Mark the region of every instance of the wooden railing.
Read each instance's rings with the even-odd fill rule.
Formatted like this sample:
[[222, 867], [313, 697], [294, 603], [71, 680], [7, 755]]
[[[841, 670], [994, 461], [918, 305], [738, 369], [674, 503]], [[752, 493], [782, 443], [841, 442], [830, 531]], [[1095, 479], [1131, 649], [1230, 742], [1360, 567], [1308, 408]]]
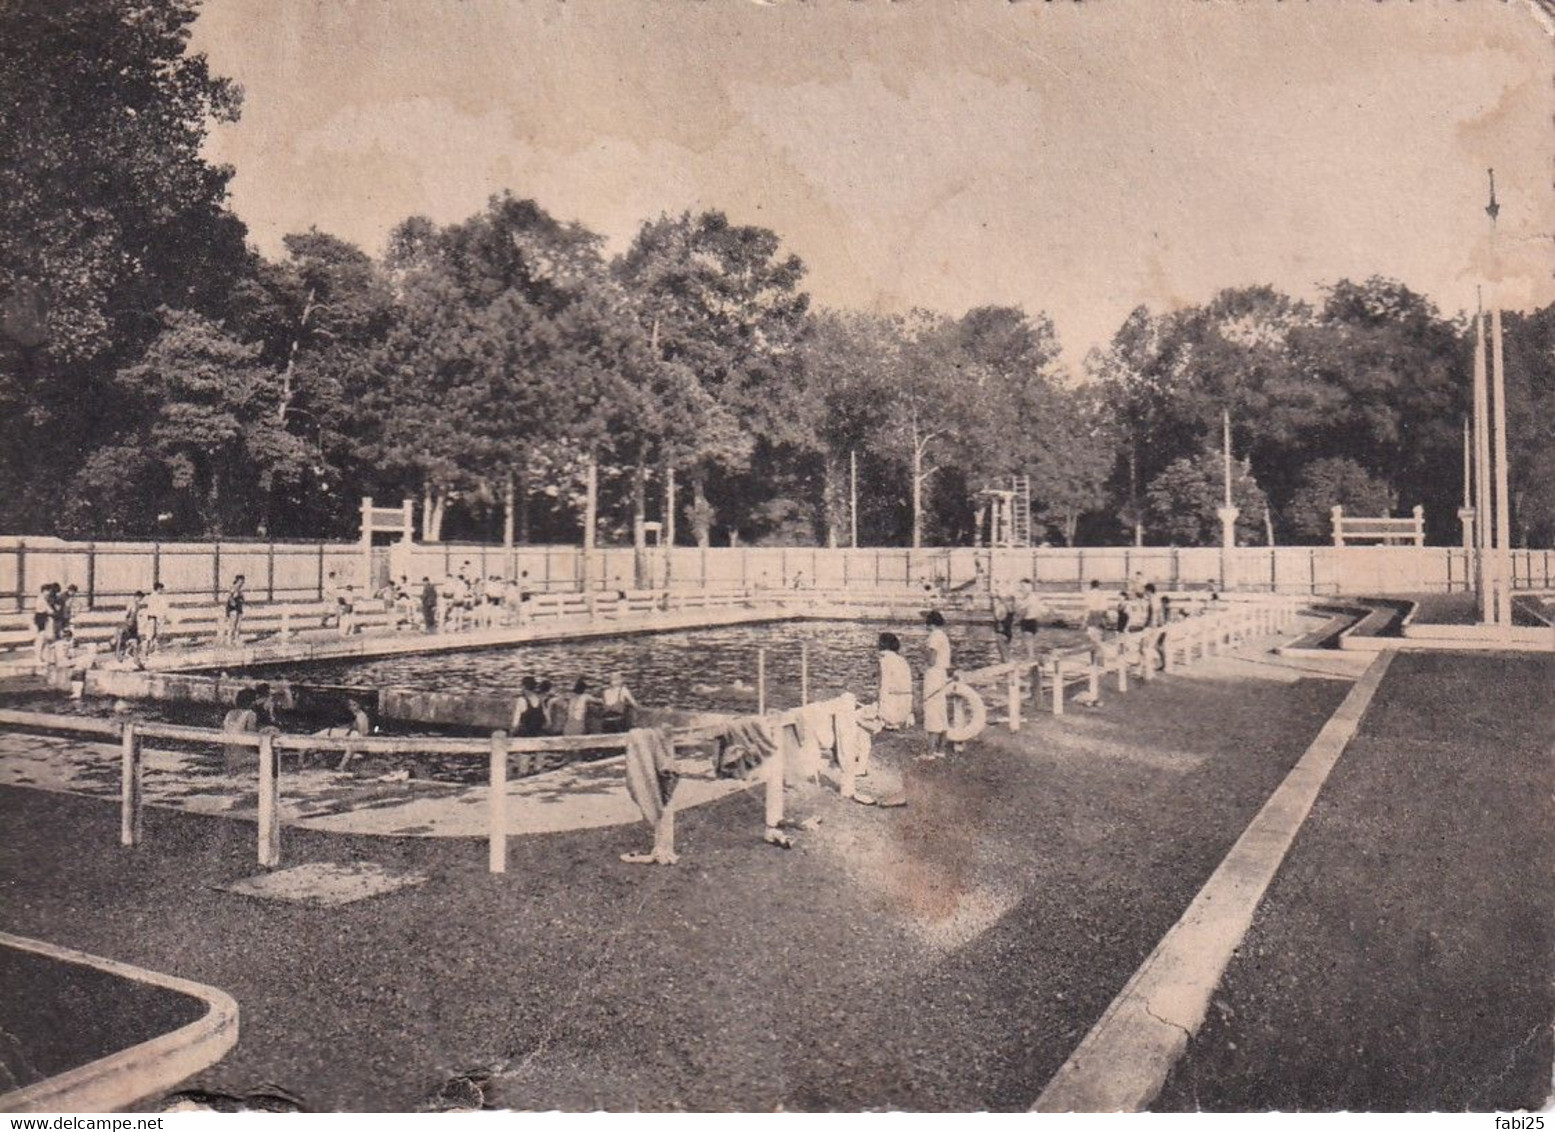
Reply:
[[1041, 710], [1045, 698], [1053, 715], [1064, 715], [1068, 689], [1083, 684], [1092, 700], [1100, 697], [1102, 677], [1109, 671], [1115, 674], [1117, 691], [1127, 693], [1131, 669], [1146, 683], [1156, 678], [1158, 656], [1168, 673], [1250, 638], [1285, 631], [1292, 626], [1299, 603], [1282, 601], [1224, 603], [1222, 608], [1174, 621], [1160, 628], [1113, 636], [1103, 642], [1101, 664], [1090, 644], [1048, 653], [1038, 658], [1018, 659], [961, 673], [961, 679], [973, 686], [1007, 684], [1007, 724], [1010, 731], [1020, 730], [1028, 680], [1033, 710]]
[[[117, 739], [121, 747], [120, 844], [130, 848], [143, 842], [143, 746], [146, 740], [163, 740], [212, 746], [252, 748], [257, 751], [258, 797], [257, 807], [258, 863], [264, 868], [276, 868], [281, 862], [280, 779], [279, 755], [282, 751], [486, 757], [488, 761], [488, 869], [495, 874], [507, 870], [507, 792], [510, 779], [510, 758], [520, 756], [520, 774], [529, 772], [528, 756], [561, 752], [600, 751], [624, 752], [629, 736], [617, 733], [516, 739], [500, 729], [486, 739], [365, 736], [342, 737], [259, 732], [238, 732], [134, 720], [115, 720], [28, 711], [0, 710], [0, 725]], [[856, 707], [853, 695], [848, 694], [775, 714], [770, 721], [779, 727], [806, 711], [830, 708], [838, 743], [852, 742]], [[732, 718], [671, 731], [674, 746], [703, 745], [728, 728]], [[780, 742], [769, 782], [767, 805], [768, 825], [775, 825], [782, 817], [783, 748]], [[851, 793], [851, 778], [846, 764], [844, 794]]]

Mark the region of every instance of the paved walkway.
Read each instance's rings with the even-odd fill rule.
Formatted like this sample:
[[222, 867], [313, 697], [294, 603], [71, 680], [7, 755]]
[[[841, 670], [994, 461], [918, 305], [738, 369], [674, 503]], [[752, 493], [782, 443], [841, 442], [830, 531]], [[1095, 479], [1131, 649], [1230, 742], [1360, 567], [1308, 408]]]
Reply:
[[1335, 770], [1271, 888], [1200, 1029], [1154, 1107], [1168, 1110], [1506, 1110], [1550, 1104], [1555, 1011], [1555, 767], [1555, 657], [1403, 654], [1397, 657], [1356, 737]]

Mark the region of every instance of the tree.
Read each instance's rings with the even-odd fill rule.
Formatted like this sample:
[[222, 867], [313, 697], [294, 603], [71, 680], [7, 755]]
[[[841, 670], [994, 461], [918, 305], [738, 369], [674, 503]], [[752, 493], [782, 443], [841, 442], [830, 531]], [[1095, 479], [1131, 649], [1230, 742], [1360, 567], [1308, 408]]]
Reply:
[[1503, 326], [1508, 422], [1508, 448], [1513, 528], [1518, 546], [1555, 546], [1555, 303], [1527, 314], [1507, 313]]
[[[913, 312], [902, 325], [903, 344], [900, 361], [887, 401], [882, 440], [905, 452], [910, 489], [911, 547], [922, 547], [926, 533], [925, 494], [935, 476], [946, 469], [964, 467], [967, 449], [983, 443], [990, 405], [979, 396], [989, 383], [989, 372], [964, 351], [956, 324], [945, 317], [921, 310]], [[967, 501], [962, 493], [963, 511]]]
[[[1176, 459], [1151, 481], [1145, 495], [1147, 521], [1152, 534], [1172, 545], [1218, 545], [1222, 533], [1217, 513], [1224, 500], [1224, 455], [1207, 448], [1195, 457]], [[1252, 474], [1248, 460], [1232, 461], [1232, 502], [1240, 511], [1235, 528], [1238, 545], [1254, 542], [1263, 530], [1267, 499]]]
[[164, 330], [156, 312], [163, 306], [221, 317], [232, 282], [252, 268], [241, 224], [224, 206], [231, 169], [209, 165], [200, 154], [209, 125], [238, 117], [240, 93], [230, 81], [210, 75], [204, 56], [187, 52], [189, 27], [198, 13], [198, 0], [71, 0], [17, 0], [0, 8], [0, 134], [7, 141], [0, 175], [0, 343], [0, 449], [28, 456], [6, 464], [0, 490], [0, 518], [11, 528], [43, 520], [82, 452], [112, 442], [126, 410], [113, 376]]
[[1115, 451], [1100, 398], [1089, 390], [1058, 390], [1051, 395], [1051, 409], [1030, 466], [1032, 492], [1041, 521], [1055, 526], [1066, 546], [1074, 546], [1080, 517], [1105, 505], [1107, 498], [1106, 486], [1115, 461]]
[[1460, 328], [1443, 319], [1428, 299], [1393, 281], [1375, 277], [1358, 284], [1344, 279], [1330, 287], [1315, 324], [1291, 331], [1291, 349], [1308, 385], [1325, 391], [1311, 427], [1302, 432], [1296, 444], [1301, 457], [1289, 462], [1293, 470], [1315, 456], [1350, 456], [1387, 484], [1400, 507], [1424, 504], [1428, 523], [1438, 537], [1448, 537], [1456, 530], [1455, 511], [1461, 495], [1461, 420], [1467, 409], [1471, 363], [1470, 343]]
[[[219, 325], [191, 312], [163, 311], [164, 328], [141, 361], [120, 371], [117, 381], [130, 400], [141, 407], [141, 425], [92, 457], [76, 481], [72, 495], [86, 506], [119, 509], [124, 526], [147, 532], [158, 530], [157, 516], [169, 514], [168, 533], [201, 533], [218, 536], [236, 529], [249, 530], [255, 495], [265, 495], [275, 481], [301, 477], [311, 460], [307, 445], [283, 428], [276, 415], [280, 392], [273, 372], [259, 362], [260, 346], [235, 339]], [[79, 524], [85, 516], [77, 511], [69, 519]]]
[[1352, 515], [1369, 516], [1384, 516], [1389, 514], [1394, 504], [1392, 490], [1359, 462], [1345, 457], [1325, 457], [1310, 462], [1303, 468], [1297, 489], [1283, 513], [1291, 531], [1305, 542], [1326, 542], [1332, 531], [1331, 510], [1336, 504]]
[[360, 405], [372, 356], [392, 327], [393, 296], [382, 268], [354, 245], [314, 229], [284, 237], [285, 257], [277, 262], [261, 261], [253, 277], [238, 281], [233, 298], [233, 330], [261, 345], [260, 361], [275, 372], [278, 387], [276, 421], [304, 442], [314, 455], [310, 475], [293, 483], [279, 483], [263, 499], [257, 525], [261, 534], [315, 534], [331, 528], [344, 532], [357, 522], [356, 496], [371, 493], [369, 472], [357, 462]]
[[[674, 454], [691, 476], [692, 498], [688, 509], [698, 544], [708, 545], [717, 508], [709, 497], [710, 475], [717, 469], [727, 477], [744, 471], [752, 451], [762, 448], [775, 455], [804, 438], [795, 430], [801, 416], [796, 350], [809, 300], [800, 287], [805, 268], [796, 255], [781, 256], [778, 236], [766, 228], [731, 224], [723, 212], [711, 211], [646, 222], [625, 254], [612, 265], [616, 276], [631, 294], [652, 346], [663, 361], [681, 364], [695, 376], [705, 391], [755, 442], [750, 449], [724, 443], [700, 450], [690, 443], [677, 447]], [[728, 513], [740, 491], [728, 491], [723, 510]]]
[[821, 524], [827, 546], [838, 546], [851, 526], [849, 478], [858, 453], [870, 447], [883, 428], [892, 394], [893, 377], [900, 365], [901, 345], [898, 326], [888, 319], [863, 313], [823, 310], [812, 316], [810, 329], [801, 346], [805, 418], [808, 430], [819, 442], [821, 466]]

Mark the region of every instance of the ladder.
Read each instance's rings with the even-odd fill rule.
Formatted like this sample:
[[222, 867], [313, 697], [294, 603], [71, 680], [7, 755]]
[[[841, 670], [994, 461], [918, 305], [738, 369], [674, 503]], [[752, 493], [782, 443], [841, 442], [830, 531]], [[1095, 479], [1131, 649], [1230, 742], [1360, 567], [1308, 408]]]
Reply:
[[1011, 496], [1010, 503], [1011, 513], [1008, 545], [1015, 548], [1028, 548], [1032, 545], [1031, 536], [1031, 503], [1029, 477], [1021, 475], [1011, 477]]

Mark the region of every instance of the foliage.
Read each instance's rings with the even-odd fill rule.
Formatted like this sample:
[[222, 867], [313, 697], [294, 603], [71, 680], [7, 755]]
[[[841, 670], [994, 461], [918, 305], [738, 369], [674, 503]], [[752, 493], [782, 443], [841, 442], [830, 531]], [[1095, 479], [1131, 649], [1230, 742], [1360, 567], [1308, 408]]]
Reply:
[[1356, 460], [1346, 457], [1325, 457], [1311, 462], [1303, 469], [1298, 486], [1285, 513], [1290, 532], [1303, 542], [1326, 542], [1332, 533], [1331, 509], [1336, 505], [1342, 506], [1347, 514], [1358, 516], [1385, 516], [1391, 513], [1393, 498], [1390, 488]]
[[6, 142], [0, 168], [0, 447], [9, 457], [0, 467], [0, 520], [12, 529], [38, 524], [59, 505], [56, 497], [83, 451], [115, 442], [125, 418], [112, 377], [118, 368], [137, 359], [162, 329], [156, 313], [163, 306], [222, 316], [233, 279], [251, 270], [241, 224], [224, 206], [231, 169], [209, 165], [200, 153], [210, 123], [236, 119], [241, 98], [233, 83], [210, 74], [203, 56], [185, 51], [198, 0], [71, 0], [16, 0], [0, 7], [0, 133]]
[[[1152, 480], [1145, 494], [1147, 522], [1152, 536], [1169, 545], [1202, 546], [1219, 545], [1222, 536], [1218, 512], [1224, 501], [1224, 455], [1208, 449], [1195, 456], [1176, 459]], [[1240, 511], [1235, 530], [1238, 545], [1251, 545], [1261, 541], [1267, 499], [1252, 474], [1249, 460], [1232, 460], [1232, 502]]]

